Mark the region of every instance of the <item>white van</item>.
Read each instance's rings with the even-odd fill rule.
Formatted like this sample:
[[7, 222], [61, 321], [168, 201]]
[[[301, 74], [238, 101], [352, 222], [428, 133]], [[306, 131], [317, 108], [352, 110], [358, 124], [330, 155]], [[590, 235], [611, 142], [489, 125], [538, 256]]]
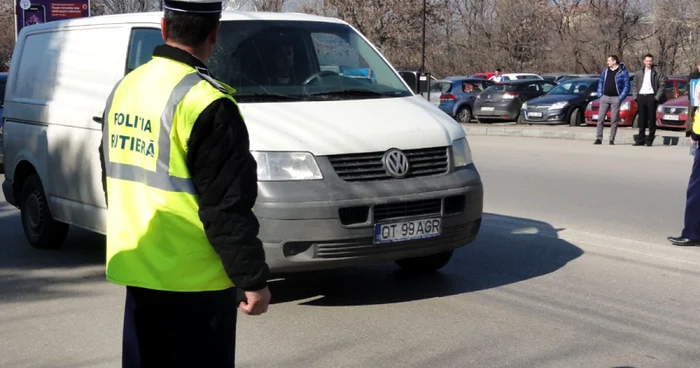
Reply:
[[[439, 269], [449, 261], [453, 250], [474, 240], [480, 228], [484, 190], [462, 127], [422, 97], [414, 95], [392, 66], [365, 37], [343, 21], [301, 14], [225, 12], [223, 16], [219, 43], [208, 63], [214, 76], [237, 89], [235, 95], [250, 132], [251, 148], [259, 164], [259, 197], [254, 210], [261, 224], [260, 236], [272, 271], [291, 272], [393, 261], [408, 271], [429, 271]], [[2, 186], [7, 201], [21, 210], [21, 219], [28, 242], [39, 249], [60, 247], [70, 224], [104, 234], [106, 214], [98, 149], [101, 138], [100, 118], [112, 87], [127, 73], [150, 59], [154, 46], [163, 43], [159, 27], [162, 13], [144, 13], [58, 21], [22, 28], [12, 57], [4, 113], [5, 180]], [[269, 56], [270, 46], [282, 40], [294, 48], [293, 83], [273, 86], [267, 78], [275, 60]]]

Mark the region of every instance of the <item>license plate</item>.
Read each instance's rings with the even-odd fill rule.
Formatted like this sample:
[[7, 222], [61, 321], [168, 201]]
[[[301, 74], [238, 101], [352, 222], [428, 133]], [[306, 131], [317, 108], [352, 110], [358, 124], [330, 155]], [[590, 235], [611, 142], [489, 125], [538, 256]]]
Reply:
[[598, 115], [592, 115], [592, 120], [598, 120]]
[[493, 107], [483, 107], [482, 106], [481, 111], [494, 111], [495, 108]]
[[430, 238], [432, 237], [439, 236], [441, 232], [442, 222], [440, 218], [431, 218], [429, 219], [411, 220], [375, 225], [375, 244], [391, 243]]
[[543, 115], [543, 113], [541, 112], [530, 112], [526, 114], [530, 117], [542, 117]]
[[668, 120], [679, 121], [680, 119], [679, 115], [663, 115], [663, 120]]

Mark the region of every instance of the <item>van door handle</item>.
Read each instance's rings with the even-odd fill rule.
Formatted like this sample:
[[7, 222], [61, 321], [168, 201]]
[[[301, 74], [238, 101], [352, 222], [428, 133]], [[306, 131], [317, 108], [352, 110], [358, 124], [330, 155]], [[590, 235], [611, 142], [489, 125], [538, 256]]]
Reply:
[[101, 124], [103, 119], [102, 116], [93, 116], [92, 119], [94, 122], [99, 123]]

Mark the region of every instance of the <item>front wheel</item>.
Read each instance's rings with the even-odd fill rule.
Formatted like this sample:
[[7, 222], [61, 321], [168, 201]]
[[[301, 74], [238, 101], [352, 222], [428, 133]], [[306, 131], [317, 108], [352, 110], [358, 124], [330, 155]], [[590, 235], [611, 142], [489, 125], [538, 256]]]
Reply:
[[580, 113], [578, 108], [577, 108], [573, 110], [570, 116], [569, 123], [570, 121], [570, 126], [579, 126], [581, 125], [580, 121]]
[[428, 256], [397, 260], [396, 263], [401, 269], [410, 273], [419, 274], [432, 273], [442, 268], [448, 264], [452, 257], [454, 251], [447, 251]]
[[632, 126], [634, 127], [632, 128], [639, 128], [639, 116], [637, 115], [635, 115]]
[[40, 249], [56, 249], [61, 247], [67, 235], [69, 229], [69, 225], [55, 220], [52, 216], [42, 183], [37, 174], [32, 174], [26, 179], [21, 192], [20, 202], [21, 220], [26, 238], [33, 247]]

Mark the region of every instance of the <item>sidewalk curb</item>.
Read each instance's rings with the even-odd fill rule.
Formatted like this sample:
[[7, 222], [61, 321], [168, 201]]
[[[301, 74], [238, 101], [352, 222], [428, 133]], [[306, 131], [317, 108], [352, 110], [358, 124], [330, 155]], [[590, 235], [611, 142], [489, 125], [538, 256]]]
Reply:
[[[596, 138], [596, 131], [594, 127], [545, 126], [540, 127], [534, 126], [520, 126], [516, 125], [504, 126], [494, 126], [482, 124], [461, 124], [464, 130], [467, 135], [503, 136], [514, 137], [541, 138], [572, 140], [583, 140], [593, 142]], [[661, 131], [657, 130], [656, 138], [653, 145], [688, 147], [689, 142], [684, 133], [678, 132]], [[633, 144], [635, 141], [636, 129], [624, 127], [620, 127], [617, 132], [615, 143], [622, 144]], [[610, 127], [605, 127], [603, 140], [605, 144], [609, 138]]]

